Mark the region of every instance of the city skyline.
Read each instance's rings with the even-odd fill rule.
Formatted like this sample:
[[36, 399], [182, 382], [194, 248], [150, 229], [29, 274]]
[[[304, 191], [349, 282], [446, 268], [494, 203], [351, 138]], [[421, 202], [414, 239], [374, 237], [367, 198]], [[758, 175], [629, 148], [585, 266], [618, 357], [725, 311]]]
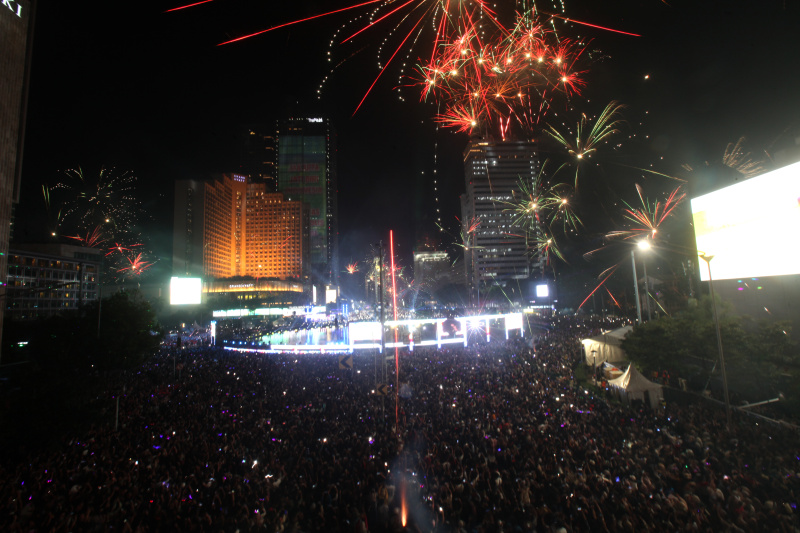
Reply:
[[[469, 137], [436, 127], [434, 106], [420, 103], [416, 87], [402, 87], [402, 103], [395, 90], [396, 80], [381, 79], [356, 114], [352, 113], [379, 70], [364, 68], [382, 36], [364, 36], [353, 59], [325, 82], [323, 100], [315, 100], [318, 83], [327, 76], [326, 45], [341, 19], [305, 23], [225, 46], [215, 45], [258, 27], [267, 27], [315, 14], [309, 5], [264, 14], [253, 2], [238, 6], [222, 0], [180, 12], [163, 13], [174, 5], [145, 6], [125, 1], [105, 10], [40, 4], [38, 13], [20, 217], [37, 212], [42, 182], [57, 177], [59, 171], [79, 165], [113, 165], [134, 170], [140, 178], [152, 212], [171, 205], [172, 180], [201, 178], [204, 173], [236, 171], [235, 135], [243, 124], [269, 122], [293, 111], [308, 115], [329, 111], [339, 132], [340, 266], [362, 259], [370, 245], [394, 227], [400, 257], [410, 266], [413, 247], [425, 234], [434, 233], [451, 246], [453, 239], [437, 231], [436, 220], [457, 233], [458, 195], [464, 192], [462, 151]], [[786, 141], [781, 135], [796, 124], [798, 73], [777, 68], [787, 66], [798, 37], [788, 31], [798, 9], [776, 2], [761, 7], [755, 21], [742, 10], [750, 4], [692, 7], [687, 3], [624, 3], [604, 10], [576, 1], [565, 6], [577, 18], [642, 35], [637, 37], [575, 25], [568, 30], [590, 41], [599, 54], [589, 67], [589, 82], [573, 114], [563, 110], [547, 120], [568, 123], [582, 111], [595, 112], [612, 98], [626, 105], [627, 135], [646, 133], [654, 139], [645, 145], [644, 158], [653, 163], [665, 158], [671, 169], [721, 157], [725, 146], [746, 134], [753, 153]], [[34, 231], [37, 215], [15, 235], [21, 242]], [[639, 127], [638, 116], [652, 119]], [[624, 185], [633, 191], [633, 177]], [[601, 210], [589, 219], [603, 218]], [[424, 54], [420, 49], [409, 62]], [[726, 84], [737, 90], [721, 91]]]

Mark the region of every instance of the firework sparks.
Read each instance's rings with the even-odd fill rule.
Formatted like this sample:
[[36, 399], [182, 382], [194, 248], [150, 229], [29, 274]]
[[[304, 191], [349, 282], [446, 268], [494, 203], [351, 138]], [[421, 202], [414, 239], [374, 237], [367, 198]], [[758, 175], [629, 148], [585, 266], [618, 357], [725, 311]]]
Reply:
[[356, 273], [360, 271], [359, 268], [358, 262], [354, 262], [349, 264], [346, 266], [346, 272], [351, 275]]
[[[115, 279], [123, 272], [143, 273], [152, 264], [143, 258], [148, 253], [140, 232], [139, 223], [146, 216], [136, 195], [136, 177], [131, 171], [118, 173], [112, 168], [102, 167], [98, 174], [87, 174], [80, 168], [65, 171], [62, 179], [53, 186], [43, 185], [43, 196], [48, 211], [57, 210], [56, 227], [53, 236], [71, 234], [68, 238], [80, 241], [82, 245], [97, 248], [113, 242], [114, 246], [104, 246], [108, 259], [104, 261], [105, 279]], [[130, 261], [126, 256], [135, 247], [142, 247], [139, 259], [135, 261], [135, 267], [132, 271]]]
[[73, 224], [82, 229], [87, 229], [101, 225], [109, 225], [117, 227], [129, 227], [135, 225], [140, 208], [139, 203], [134, 194], [136, 178], [131, 172], [116, 173], [113, 169], [102, 168], [95, 178], [88, 178], [80, 167], [65, 171], [65, 179], [45, 191], [45, 199], [49, 206], [52, 201], [53, 194], [63, 197], [62, 221], [66, 224]]
[[141, 252], [135, 258], [125, 257], [129, 264], [125, 267], [118, 269], [118, 272], [123, 272], [129, 275], [140, 275], [151, 267], [155, 263], [145, 261]]
[[575, 186], [577, 188], [580, 164], [583, 160], [592, 156], [597, 150], [600, 143], [608, 141], [610, 137], [620, 132], [619, 128], [622, 122], [620, 111], [624, 106], [616, 102], [610, 102], [590, 127], [590, 121], [584, 113], [577, 125], [575, 139], [574, 141], [569, 140], [567, 136], [551, 125], [545, 132], [563, 146], [575, 165]]
[[78, 235], [74, 236], [65, 236], [67, 238], [79, 241], [82, 245], [87, 247], [94, 248], [105, 242], [105, 238], [103, 234], [102, 230], [99, 226], [94, 228], [91, 232], [87, 232], [85, 236]]
[[582, 70], [577, 69], [577, 63], [585, 48], [582, 44], [558, 37], [552, 30], [546, 30], [533, 13], [529, 12], [519, 16], [513, 29], [498, 27], [494, 34], [486, 38], [482, 37], [484, 31], [468, 21], [463, 21], [459, 32], [437, 47], [429, 63], [418, 68], [419, 78], [423, 99], [432, 96], [444, 104], [444, 111], [435, 118], [442, 124], [462, 132], [493, 128], [505, 139], [512, 122], [522, 125], [535, 123], [551, 106], [551, 101], [558, 93], [567, 98], [578, 94], [585, 84]]
[[108, 248], [108, 252], [104, 255], [107, 257], [115, 253], [123, 253], [126, 251], [130, 251], [132, 247], [141, 246], [143, 245], [141, 243], [133, 244], [127, 246], [123, 246], [123, 245], [119, 243], [115, 243], [114, 246]]
[[686, 196], [681, 187], [674, 189], [664, 201], [648, 202], [643, 195], [641, 187], [637, 183], [636, 188], [642, 205], [642, 208], [634, 208], [624, 202], [627, 207], [624, 211], [624, 217], [632, 224], [629, 228], [608, 233], [607, 237], [611, 239], [620, 238], [624, 240], [640, 237], [655, 239], [662, 224], [671, 215], [675, 208], [683, 202]]

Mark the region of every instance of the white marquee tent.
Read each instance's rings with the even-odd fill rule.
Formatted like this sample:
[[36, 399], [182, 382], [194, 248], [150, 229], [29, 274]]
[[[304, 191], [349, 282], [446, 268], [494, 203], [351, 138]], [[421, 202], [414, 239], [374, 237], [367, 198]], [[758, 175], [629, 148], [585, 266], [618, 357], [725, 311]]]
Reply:
[[626, 361], [626, 356], [620, 345], [626, 334], [632, 330], [634, 326], [626, 326], [621, 328], [598, 335], [581, 341], [584, 347], [586, 364], [599, 366], [604, 362], [608, 362], [612, 363]]
[[620, 394], [625, 399], [629, 402], [633, 400], [640, 400], [644, 402], [648, 402], [653, 409], [657, 408], [663, 398], [663, 389], [662, 385], [647, 380], [631, 363], [626, 372], [619, 377], [608, 382], [609, 386]]

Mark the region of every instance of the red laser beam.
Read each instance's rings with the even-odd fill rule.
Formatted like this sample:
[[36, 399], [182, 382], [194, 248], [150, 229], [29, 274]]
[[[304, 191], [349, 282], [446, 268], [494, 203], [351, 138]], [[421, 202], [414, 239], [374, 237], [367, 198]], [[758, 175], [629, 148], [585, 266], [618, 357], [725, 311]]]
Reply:
[[165, 13], [181, 10], [185, 9], [213, 1], [214, 0], [202, 0], [197, 2], [190, 4], [174, 8], [166, 10]]
[[220, 43], [216, 46], [220, 46], [240, 41], [252, 37], [278, 29], [284, 27], [301, 23], [341, 12], [384, 1], [385, 0], [371, 0], [366, 2], [313, 16], [298, 20], [282, 24], [257, 32]]

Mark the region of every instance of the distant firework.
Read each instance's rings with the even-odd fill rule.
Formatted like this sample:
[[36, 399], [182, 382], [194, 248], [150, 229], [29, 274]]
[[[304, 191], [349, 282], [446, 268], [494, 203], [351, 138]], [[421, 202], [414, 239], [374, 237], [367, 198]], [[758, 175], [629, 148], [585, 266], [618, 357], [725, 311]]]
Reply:
[[607, 143], [611, 137], [618, 133], [622, 120], [620, 113], [624, 106], [616, 102], [611, 102], [593, 122], [583, 113], [579, 119], [573, 141], [573, 135], [563, 133], [551, 125], [545, 131], [548, 135], [558, 142], [566, 151], [570, 159], [569, 164], [575, 168], [574, 186], [578, 187], [578, 178], [581, 165], [597, 151], [601, 143]]
[[654, 202], [648, 201], [643, 195], [641, 187], [637, 183], [636, 188], [642, 207], [636, 209], [623, 201], [626, 207], [623, 217], [628, 221], [628, 228], [611, 232], [606, 236], [612, 239], [616, 238], [629, 239], [641, 238], [654, 239], [659, 237], [658, 232], [662, 225], [673, 212], [675, 208], [685, 200], [686, 196], [681, 187], [674, 189], [665, 200], [658, 200]]
[[118, 269], [118, 272], [123, 272], [134, 277], [140, 275], [151, 267], [154, 264], [145, 260], [141, 252], [134, 257], [125, 257], [129, 264], [122, 268]]
[[[43, 185], [43, 195], [48, 212], [55, 212], [52, 236], [57, 238], [61, 236], [78, 242], [83, 246], [105, 250], [104, 273], [105, 278], [118, 279], [124, 276], [139, 275], [147, 270], [154, 263], [147, 259], [149, 252], [142, 239], [140, 224], [146, 217], [136, 193], [137, 177], [130, 171], [118, 173], [115, 169], [102, 167], [97, 174], [89, 175], [81, 167], [65, 171], [62, 179], [52, 186]], [[107, 243], [115, 243], [111, 247]], [[139, 250], [133, 251], [136, 246]]]
[[561, 38], [531, 11], [519, 16], [511, 30], [500, 27], [490, 36], [473, 24], [465, 24], [448, 40], [441, 43], [429, 62], [419, 68], [423, 99], [431, 96], [446, 106], [436, 119], [441, 123], [462, 132], [484, 131], [493, 133], [501, 138], [507, 137], [512, 126], [519, 126], [526, 130], [539, 122], [541, 117], [547, 113], [556, 98], [568, 99], [578, 94], [585, 84], [578, 62], [586, 47], [581, 43]]
[[[576, 62], [583, 52], [583, 43], [556, 35], [556, 22], [564, 28], [574, 24], [633, 36], [637, 34], [573, 19], [566, 16], [564, 2], [505, 1], [499, 4], [478, 0], [367, 0], [297, 19], [278, 23], [257, 31], [226, 40], [218, 45], [228, 45], [292, 26], [330, 17], [350, 16], [334, 33], [330, 40], [327, 58], [332, 67], [316, 91], [320, 96], [332, 73], [361, 50], [346, 49], [341, 59], [334, 58], [339, 49], [357, 39], [370, 39], [377, 44], [376, 68], [378, 73], [358, 104], [357, 110], [390, 66], [398, 64], [397, 90], [408, 84], [407, 67], [419, 64], [422, 84], [450, 85], [448, 90], [431, 92], [431, 87], [424, 87], [424, 94], [446, 100], [446, 110], [437, 118], [445, 125], [466, 131], [493, 126], [502, 131], [517, 123], [538, 123], [539, 117], [548, 110], [552, 98], [560, 94], [567, 97], [579, 93], [585, 82]], [[167, 10], [173, 12], [208, 4], [211, 0], [186, 3]], [[461, 79], [448, 78], [455, 69], [468, 74]], [[470, 52], [466, 55], [460, 55], [465, 45]], [[465, 97], [477, 93], [477, 97]]]

